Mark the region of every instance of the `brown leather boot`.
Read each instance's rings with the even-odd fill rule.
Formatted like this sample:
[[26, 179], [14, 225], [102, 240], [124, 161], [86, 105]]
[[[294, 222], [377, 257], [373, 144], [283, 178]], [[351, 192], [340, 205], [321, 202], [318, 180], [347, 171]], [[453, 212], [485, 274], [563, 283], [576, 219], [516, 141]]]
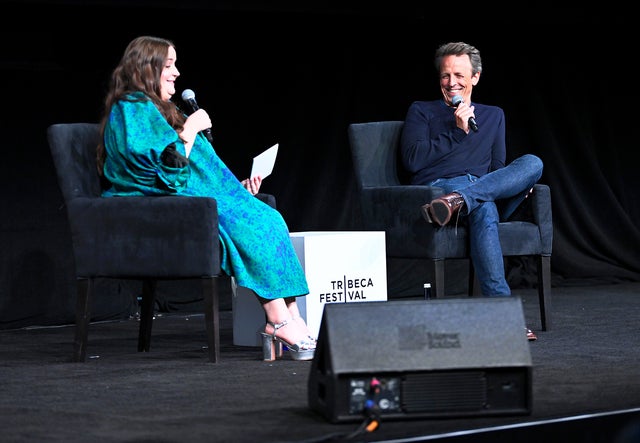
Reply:
[[429, 223], [436, 223], [441, 226], [446, 225], [451, 219], [465, 204], [464, 200], [460, 194], [455, 192], [453, 193], [444, 195], [433, 200], [429, 204], [423, 205], [421, 209], [424, 217]]

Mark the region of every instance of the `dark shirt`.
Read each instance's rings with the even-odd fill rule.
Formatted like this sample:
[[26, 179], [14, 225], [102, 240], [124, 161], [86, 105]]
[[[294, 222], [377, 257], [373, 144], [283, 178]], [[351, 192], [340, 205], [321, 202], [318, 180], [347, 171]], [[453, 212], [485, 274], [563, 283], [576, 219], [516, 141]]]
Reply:
[[469, 135], [457, 127], [453, 108], [446, 105], [443, 100], [413, 102], [407, 112], [401, 138], [401, 155], [403, 167], [411, 174], [411, 184], [429, 184], [439, 178], [449, 178], [469, 174], [479, 177], [505, 165], [506, 154], [505, 135], [505, 120], [503, 110], [498, 107], [473, 103], [475, 119], [479, 127], [478, 133], [470, 130]]

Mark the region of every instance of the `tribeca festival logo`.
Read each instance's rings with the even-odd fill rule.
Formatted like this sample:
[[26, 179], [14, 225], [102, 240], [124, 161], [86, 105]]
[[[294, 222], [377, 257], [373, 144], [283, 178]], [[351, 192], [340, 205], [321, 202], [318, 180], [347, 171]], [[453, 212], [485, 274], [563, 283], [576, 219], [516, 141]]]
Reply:
[[372, 277], [355, 278], [344, 276], [341, 280], [336, 279], [329, 282], [325, 291], [319, 293], [319, 299], [320, 303], [341, 303], [363, 301], [367, 301], [367, 295], [375, 289]]

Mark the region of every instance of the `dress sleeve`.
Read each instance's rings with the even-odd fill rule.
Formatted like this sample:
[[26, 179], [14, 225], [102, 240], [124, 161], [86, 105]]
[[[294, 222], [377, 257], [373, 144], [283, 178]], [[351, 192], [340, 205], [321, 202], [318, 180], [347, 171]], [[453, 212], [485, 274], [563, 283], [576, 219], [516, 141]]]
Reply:
[[134, 193], [151, 194], [167, 194], [176, 193], [185, 188], [190, 174], [189, 161], [167, 161], [170, 157], [174, 159], [182, 157], [186, 160], [184, 146], [177, 132], [173, 129], [151, 101], [121, 101], [113, 105], [105, 131], [105, 146], [107, 150], [107, 161], [105, 165], [105, 175], [119, 193], [128, 194]]

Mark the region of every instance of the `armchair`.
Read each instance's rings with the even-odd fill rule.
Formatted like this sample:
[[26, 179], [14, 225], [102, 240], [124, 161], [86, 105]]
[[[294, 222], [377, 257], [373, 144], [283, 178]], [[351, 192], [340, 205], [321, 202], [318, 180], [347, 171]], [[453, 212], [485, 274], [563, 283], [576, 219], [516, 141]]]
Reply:
[[[51, 124], [47, 130], [48, 141], [66, 209], [71, 233], [77, 283], [76, 323], [73, 360], [77, 362], [85, 361], [92, 300], [96, 278], [107, 278], [139, 280], [143, 283], [138, 344], [138, 351], [149, 351], [157, 282], [163, 280], [199, 279], [203, 297], [209, 361], [216, 363], [220, 359], [219, 306], [218, 278], [221, 274], [221, 248], [218, 235], [218, 221], [217, 202], [214, 198], [174, 196], [148, 197], [141, 196], [105, 198], [101, 197], [101, 184], [96, 165], [96, 148], [99, 138], [99, 126], [94, 123]], [[275, 207], [275, 199], [270, 194], [261, 194], [260, 199]]]
[[[476, 295], [478, 291], [474, 276], [473, 266], [469, 257], [469, 246], [467, 229], [464, 225], [437, 227], [426, 222], [421, 215], [420, 206], [445, 193], [440, 187], [410, 185], [402, 183], [403, 172], [399, 166], [399, 146], [403, 121], [381, 121], [379, 122], [353, 123], [348, 126], [348, 136], [355, 173], [357, 191], [361, 208], [363, 228], [367, 230], [384, 230], [386, 234], [386, 247], [387, 257], [428, 259], [431, 273], [433, 277], [431, 295], [437, 298], [445, 296], [444, 284], [445, 261], [451, 259], [469, 259], [469, 295]], [[551, 287], [550, 280], [550, 262], [553, 234], [550, 189], [545, 184], [536, 184], [531, 199], [531, 218], [527, 220], [515, 220], [500, 223], [499, 228], [501, 244], [504, 256], [536, 256], [537, 285], [542, 331], [551, 327], [550, 308]]]

